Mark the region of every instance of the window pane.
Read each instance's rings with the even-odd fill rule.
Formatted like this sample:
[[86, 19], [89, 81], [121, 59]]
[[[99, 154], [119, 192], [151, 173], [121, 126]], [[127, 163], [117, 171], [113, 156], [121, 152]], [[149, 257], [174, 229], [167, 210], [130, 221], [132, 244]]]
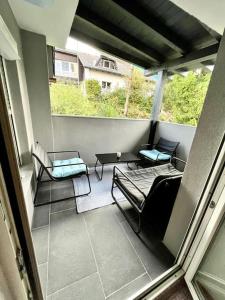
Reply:
[[55, 62], [55, 71], [56, 75], [59, 74], [61, 74], [61, 62], [57, 60]]
[[74, 72], [74, 64], [72, 63], [70, 64], [71, 70], [71, 72]]
[[62, 71], [65, 72], [69, 72], [69, 63], [67, 62], [62, 61]]
[[104, 67], [109, 68], [109, 61], [104, 61]]

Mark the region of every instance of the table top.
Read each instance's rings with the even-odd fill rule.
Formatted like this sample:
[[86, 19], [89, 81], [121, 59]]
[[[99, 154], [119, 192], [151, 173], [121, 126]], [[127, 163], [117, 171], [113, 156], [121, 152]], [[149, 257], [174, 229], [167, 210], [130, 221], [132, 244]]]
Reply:
[[126, 163], [133, 162], [137, 162], [141, 160], [137, 155], [129, 152], [122, 152], [120, 158], [117, 158], [117, 154], [115, 153], [111, 153], [95, 154], [95, 155], [101, 164], [119, 163]]

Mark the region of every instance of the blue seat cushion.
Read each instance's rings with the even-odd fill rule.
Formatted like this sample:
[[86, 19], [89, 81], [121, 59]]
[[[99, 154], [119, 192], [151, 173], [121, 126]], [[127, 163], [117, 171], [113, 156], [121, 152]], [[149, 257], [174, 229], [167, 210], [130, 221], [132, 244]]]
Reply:
[[[84, 163], [82, 159], [78, 158], [70, 158], [72, 159], [62, 160], [57, 160], [53, 161], [53, 167], [52, 176], [57, 178], [70, 176], [75, 175], [86, 172], [86, 166], [85, 164], [77, 165], [72, 165], [73, 164]], [[63, 165], [70, 165], [72, 166], [62, 166]], [[61, 166], [63, 167], [55, 167], [57, 166]]]
[[143, 150], [139, 151], [140, 154], [148, 158], [149, 158], [154, 161], [158, 160], [165, 161], [169, 160], [171, 157], [171, 155], [163, 153], [162, 153], [159, 151], [155, 149], [151, 150]]

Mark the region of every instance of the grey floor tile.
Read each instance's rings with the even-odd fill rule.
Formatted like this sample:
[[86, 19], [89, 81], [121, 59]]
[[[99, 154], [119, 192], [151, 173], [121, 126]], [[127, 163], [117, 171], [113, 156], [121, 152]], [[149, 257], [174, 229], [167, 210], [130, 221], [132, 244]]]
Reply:
[[144, 274], [144, 275], [136, 279], [129, 284], [122, 288], [118, 291], [113, 294], [106, 299], [109, 300], [124, 300], [131, 299], [132, 295], [137, 293], [138, 291], [151, 282], [150, 278], [149, 277], [147, 274]]
[[[131, 220], [137, 219], [137, 214], [131, 205], [127, 200], [123, 201], [120, 201], [119, 203], [123, 210], [129, 218]], [[117, 209], [116, 215], [119, 221], [119, 222], [123, 222], [125, 219], [125, 217], [116, 204], [115, 205], [116, 211]]]
[[170, 268], [173, 264], [174, 258], [167, 249], [157, 237], [148, 228], [143, 230], [140, 235], [141, 239], [135, 234], [127, 222], [122, 222], [122, 226], [123, 226], [131, 242], [139, 256], [151, 278], [154, 279]]
[[49, 225], [49, 214], [50, 206], [48, 205], [44, 205], [42, 206], [36, 207], [34, 208], [34, 212], [32, 226], [33, 230], [35, 228], [43, 227], [44, 226]]
[[85, 214], [85, 220], [86, 220], [97, 262], [104, 289], [106, 296], [110, 294], [136, 278], [145, 272], [145, 271], [128, 240], [126, 237], [117, 220], [109, 209], [101, 213]]
[[47, 283], [47, 263], [43, 263], [45, 264], [42, 264], [38, 266], [38, 270], [40, 278], [41, 283], [42, 291], [44, 298], [45, 299], [46, 299], [46, 295]]
[[51, 182], [45, 182], [41, 184], [38, 190], [36, 201], [37, 204], [45, 203], [50, 201], [50, 194]]
[[105, 299], [100, 282], [99, 277], [97, 273], [94, 273], [86, 278], [82, 279], [71, 285], [62, 290], [57, 292], [51, 295], [46, 299], [51, 300], [103, 300]]
[[32, 231], [32, 236], [34, 244], [35, 251], [36, 257], [38, 264], [42, 264], [47, 262], [48, 250], [48, 238], [49, 226], [46, 226]]
[[65, 180], [67, 181], [56, 182], [52, 182], [51, 185], [51, 201], [52, 201], [64, 198], [74, 197], [74, 192], [72, 180]]
[[68, 200], [57, 202], [59, 203], [52, 203], [51, 206], [51, 213], [53, 213], [69, 209], [71, 209], [75, 208], [75, 199], [68, 199]]
[[53, 293], [62, 288], [95, 272], [96, 272], [96, 267], [89, 239], [87, 233], [85, 224], [82, 215], [78, 215], [72, 210], [67, 210], [67, 211], [51, 214], [50, 229], [50, 240], [48, 276], [48, 294]]

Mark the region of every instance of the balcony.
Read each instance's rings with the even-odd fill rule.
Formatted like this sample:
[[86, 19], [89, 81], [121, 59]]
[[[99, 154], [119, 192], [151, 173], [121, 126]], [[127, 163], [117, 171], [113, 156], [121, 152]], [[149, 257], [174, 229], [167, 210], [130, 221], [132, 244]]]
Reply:
[[[20, 176], [21, 181], [17, 185], [17, 193], [21, 192], [23, 211], [17, 214], [29, 241], [31, 231], [42, 289], [44, 298], [49, 300], [66, 299], [129, 299], [142, 290], [149, 288], [160, 278], [164, 279], [171, 272], [182, 268], [189, 244], [184, 240], [193, 216], [200, 202], [220, 151], [224, 133], [224, 41], [216, 61], [217, 53], [221, 36], [169, 1], [165, 2], [165, 8], [161, 3], [156, 10], [155, 2], [136, 1], [128, 5], [128, 1], [94, 1], [90, 6], [88, 1], [80, 0], [76, 14], [70, 24], [70, 36], [94, 44], [103, 51], [144, 68], [146, 77], [158, 73], [151, 114], [148, 119], [111, 118], [61, 115], [51, 114], [49, 81], [53, 76], [53, 56], [52, 47], [46, 44], [54, 44], [53, 39], [31, 31], [30, 26], [18, 26], [11, 10], [0, 10], [4, 14], [15, 41], [11, 51], [1, 51], [5, 55], [4, 64], [0, 64], [2, 82], [4, 87], [5, 99], [11, 99], [3, 104], [10, 125], [9, 129], [14, 157], [14, 169]], [[148, 143], [151, 132], [150, 121], [158, 121], [158, 125], [153, 137], [156, 143], [160, 137], [170, 140], [180, 142], [176, 157], [188, 161], [165, 233], [161, 232], [149, 222], [145, 222], [143, 229], [139, 235], [134, 233], [130, 226], [113, 201], [110, 192], [112, 181], [112, 165], [105, 168], [103, 180], [99, 181], [94, 171], [96, 153], [129, 152], [137, 154], [141, 144]], [[183, 73], [201, 66], [204, 70], [216, 63], [215, 68], [204, 104], [204, 108], [197, 127], [159, 121], [160, 110], [163, 102], [163, 91], [167, 78], [177, 73]], [[31, 158], [32, 146], [37, 139], [47, 151], [78, 150], [89, 169], [92, 189], [92, 193], [82, 199], [90, 203], [95, 203], [102, 199], [108, 205], [77, 212], [77, 204], [80, 198], [74, 196], [74, 185], [77, 193], [85, 188], [82, 178], [58, 183], [52, 182], [43, 183], [37, 195], [38, 204], [53, 203], [34, 207], [37, 171]], [[129, 203], [118, 193], [123, 207], [134, 223], [138, 222]], [[30, 261], [36, 262], [31, 243], [27, 250]], [[187, 23], [178, 18], [176, 24], [170, 24], [169, 20], [182, 14]], [[34, 262], [27, 270], [30, 276], [36, 273]], [[75, 72], [77, 80], [79, 71], [70, 65], [68, 74]], [[165, 14], [165, 20], [158, 19], [158, 10]], [[73, 197], [62, 202], [52, 203], [62, 197]], [[127, 164], [119, 164], [122, 170], [128, 171]], [[37, 275], [34, 286], [39, 286]], [[14, 7], [16, 12], [26, 11]], [[181, 27], [185, 29], [181, 39]], [[105, 10], [110, 14], [104, 15]]]
[[[32, 232], [44, 294], [50, 295], [50, 299], [64, 298], [71, 293], [85, 299], [90, 297], [90, 289], [83, 286], [90, 287], [93, 299], [124, 299], [131, 296], [138, 290], [146, 286], [163, 273], [173, 267], [175, 258], [162, 241], [164, 236], [150, 224], [144, 225], [143, 230], [139, 236], [135, 234], [116, 205], [114, 205], [111, 194], [112, 176], [112, 166], [106, 166], [104, 171], [103, 180], [99, 181], [94, 171], [95, 153], [122, 152], [130, 152], [137, 153], [140, 146], [148, 141], [150, 120], [140, 120], [52, 115], [52, 122], [54, 146], [55, 151], [63, 149], [79, 149], [81, 156], [89, 165], [92, 193], [85, 197], [89, 203], [104, 199], [108, 205], [92, 210], [77, 214], [76, 202], [83, 198], [72, 199], [57, 203], [41, 206], [34, 209]], [[179, 140], [181, 144], [176, 155], [183, 159], [187, 159], [195, 132], [196, 127], [160, 122], [157, 128], [155, 140], [162, 137]], [[39, 191], [37, 203], [40, 204], [45, 202], [73, 196], [73, 184], [70, 180], [62, 183], [45, 183]], [[116, 193], [121, 198], [123, 207], [136, 223], [134, 211], [129, 203], [122, 194]], [[75, 192], [79, 193], [87, 188], [84, 180], [78, 179], [75, 182]], [[127, 164], [117, 166], [128, 172]], [[73, 132], [71, 140], [64, 132]]]

